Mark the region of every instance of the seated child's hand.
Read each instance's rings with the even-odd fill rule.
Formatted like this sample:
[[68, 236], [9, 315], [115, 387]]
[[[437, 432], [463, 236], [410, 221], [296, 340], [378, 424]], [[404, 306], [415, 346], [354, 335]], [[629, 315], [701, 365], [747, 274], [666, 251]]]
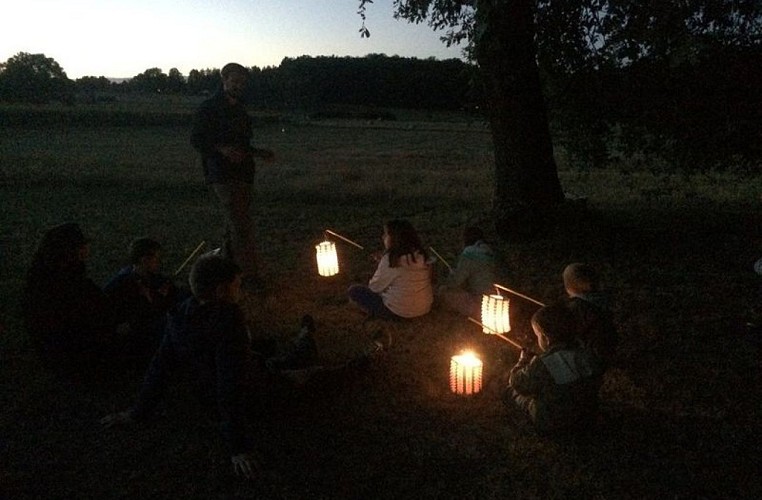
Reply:
[[134, 423], [131, 415], [128, 411], [124, 411], [105, 416], [99, 421], [105, 428], [109, 428], [120, 425], [128, 425]]
[[243, 453], [245, 454], [232, 455], [231, 460], [235, 474], [243, 476], [246, 479], [253, 479], [256, 474], [260, 471], [260, 465], [255, 455], [250, 453]]
[[527, 361], [531, 359], [534, 355], [532, 352], [525, 348], [523, 349], [522, 349], [519, 357], [519, 361]]

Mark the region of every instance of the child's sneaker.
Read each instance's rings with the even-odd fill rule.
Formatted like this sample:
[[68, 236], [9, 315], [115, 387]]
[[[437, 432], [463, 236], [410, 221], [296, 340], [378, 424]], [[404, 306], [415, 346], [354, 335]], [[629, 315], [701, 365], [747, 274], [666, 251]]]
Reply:
[[391, 347], [392, 343], [392, 338], [391, 333], [386, 332], [386, 333], [382, 330], [378, 330], [373, 334], [372, 339], [372, 354], [375, 354], [388, 351]]
[[302, 317], [301, 322], [300, 331], [300, 335], [307, 333], [312, 335], [316, 330], [313, 317], [308, 314], [306, 314]]
[[313, 335], [315, 331], [314, 319], [309, 315], [303, 315], [301, 322], [301, 327], [299, 333], [290, 345], [286, 352], [281, 355], [272, 357], [266, 360], [265, 364], [271, 372], [276, 372], [284, 370], [289, 370], [302, 369], [314, 365], [317, 359], [317, 345]]

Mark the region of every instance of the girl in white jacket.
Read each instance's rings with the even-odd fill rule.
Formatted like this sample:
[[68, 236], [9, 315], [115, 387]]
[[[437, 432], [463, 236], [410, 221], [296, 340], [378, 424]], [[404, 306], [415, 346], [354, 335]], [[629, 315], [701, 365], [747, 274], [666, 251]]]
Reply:
[[416, 231], [407, 220], [395, 219], [384, 223], [383, 241], [385, 250], [379, 260], [377, 269], [367, 285], [351, 285], [348, 291], [349, 299], [371, 316], [387, 319], [410, 318], [421, 316], [429, 312], [433, 301], [433, 291], [431, 278], [432, 268], [425, 250]]

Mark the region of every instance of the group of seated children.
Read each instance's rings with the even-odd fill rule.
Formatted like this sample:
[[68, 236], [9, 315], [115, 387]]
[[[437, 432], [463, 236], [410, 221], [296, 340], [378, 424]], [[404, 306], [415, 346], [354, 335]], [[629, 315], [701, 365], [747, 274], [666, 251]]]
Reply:
[[129, 424], [142, 421], [149, 417], [160, 400], [169, 377], [180, 368], [189, 368], [194, 372], [203, 400], [216, 399], [220, 429], [231, 455], [231, 460], [236, 472], [250, 477], [258, 465], [253, 455], [252, 444], [247, 432], [244, 407], [250, 356], [250, 339], [243, 312], [237, 304], [241, 290], [241, 270], [231, 261], [215, 254], [200, 257], [192, 268], [189, 279], [192, 295], [169, 314], [163, 338], [147, 369], [137, 401], [130, 409], [104, 417], [100, 422], [108, 427], [118, 424]]
[[22, 300], [22, 313], [26, 329], [43, 360], [60, 374], [79, 375], [91, 373], [93, 369], [128, 359], [139, 363], [149, 355], [158, 343], [162, 333], [165, 314], [178, 298], [178, 290], [168, 278], [160, 274], [160, 244], [150, 239], [142, 237], [131, 244], [130, 251], [132, 263], [120, 271], [103, 289], [87, 276], [87, 263], [90, 253], [90, 243], [77, 223], [66, 223], [54, 227], [46, 232], [34, 255], [25, 283]]
[[[415, 318], [426, 314], [430, 311], [435, 298], [433, 286], [433, 269], [432, 262], [416, 231], [409, 221], [397, 219], [384, 223], [382, 239], [385, 251], [377, 256], [377, 269], [367, 285], [355, 284], [349, 287], [348, 294], [350, 301], [358, 306], [370, 316], [385, 319]], [[470, 226], [463, 231], [463, 249], [458, 258], [457, 262], [436, 292], [436, 297], [444, 306], [467, 316], [479, 317], [482, 295], [489, 292], [495, 282], [496, 259], [493, 250], [486, 242], [482, 231], [478, 227]]]
[[[158, 404], [169, 376], [179, 368], [190, 369], [207, 399], [216, 400], [221, 431], [229, 447], [234, 470], [250, 477], [258, 466], [246, 428], [243, 402], [254, 365], [272, 373], [312, 366], [315, 360], [314, 323], [310, 315], [303, 316], [300, 333], [290, 349], [278, 354], [257, 358], [239, 301], [242, 271], [231, 261], [212, 252], [197, 259], [190, 272], [191, 294], [184, 297], [169, 279], [160, 274], [160, 244], [145, 237], [134, 241], [130, 250], [131, 264], [123, 269], [101, 289], [85, 275], [89, 244], [78, 225], [69, 222], [46, 232], [27, 277], [23, 303], [27, 329], [43, 355], [54, 363], [68, 363], [83, 370], [99, 361], [113, 359], [117, 325], [123, 325], [139, 339], [158, 345], [148, 366], [137, 401], [130, 409], [102, 418], [104, 426], [144, 421]], [[581, 422], [594, 410], [601, 376], [616, 342], [614, 327], [601, 304], [596, 276], [588, 266], [573, 263], [562, 274], [569, 297], [564, 303], [540, 309], [531, 320], [542, 353], [533, 357], [524, 351], [510, 375], [511, 397], [532, 416], [540, 429], [552, 429], [571, 422]], [[413, 318], [429, 313], [434, 299], [431, 262], [413, 226], [406, 220], [391, 220], [384, 224], [384, 252], [368, 285], [352, 285], [347, 292], [350, 300], [371, 316], [387, 319]], [[494, 280], [495, 257], [479, 230], [471, 227], [464, 232], [464, 249], [439, 295], [445, 303], [463, 307], [462, 312], [472, 315], [483, 292], [490, 288]], [[384, 347], [377, 338], [368, 354]]]

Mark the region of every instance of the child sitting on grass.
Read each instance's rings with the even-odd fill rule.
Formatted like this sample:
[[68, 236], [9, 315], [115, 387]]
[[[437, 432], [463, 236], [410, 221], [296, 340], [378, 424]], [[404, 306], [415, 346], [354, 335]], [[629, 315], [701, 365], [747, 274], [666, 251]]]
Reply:
[[370, 316], [385, 319], [413, 318], [427, 314], [431, 308], [433, 300], [433, 290], [431, 277], [432, 269], [428, 261], [428, 256], [414, 227], [406, 220], [394, 219], [384, 224], [383, 241], [385, 249], [379, 260], [377, 269], [367, 285], [353, 285], [347, 290], [350, 301], [358, 306]]
[[90, 252], [89, 242], [78, 224], [70, 222], [53, 227], [46, 232], [36, 251], [24, 286], [22, 302], [22, 313], [27, 332], [46, 366], [54, 370], [58, 375], [80, 377], [85, 381], [93, 377], [93, 370], [107, 368], [120, 351], [115, 333], [116, 319], [110, 303], [102, 291], [87, 275], [86, 265]]
[[605, 366], [610, 366], [618, 341], [618, 334], [608, 304], [608, 297], [601, 288], [600, 282], [597, 272], [590, 265], [582, 263], [572, 263], [565, 268], [562, 274], [563, 281], [567, 296], [564, 303], [574, 316], [576, 325], [576, 337], [596, 355]]
[[458, 258], [456, 265], [451, 271], [445, 282], [438, 290], [438, 295], [446, 307], [467, 316], [476, 318], [480, 316], [482, 296], [490, 293], [495, 282], [495, 256], [490, 246], [485, 242], [482, 230], [477, 227], [469, 226], [464, 229], [463, 236], [464, 247]]
[[104, 285], [104, 291], [111, 301], [119, 323], [127, 326], [131, 337], [139, 350], [154, 350], [162, 337], [166, 313], [173, 306], [178, 294], [177, 288], [168, 277], [161, 274], [161, 245], [153, 239], [142, 237], [131, 242], [129, 250], [130, 265], [122, 268]]
[[535, 355], [526, 350], [522, 350], [519, 360], [511, 370], [506, 395], [506, 403], [515, 404], [529, 415], [539, 433], [554, 434], [563, 431], [581, 430], [594, 421], [598, 407], [598, 392], [602, 368], [593, 354], [575, 339], [574, 317], [565, 306], [558, 304], [541, 308], [533, 316], [531, 322], [541, 354]]
[[190, 272], [190, 284], [193, 295], [170, 313], [162, 341], [149, 366], [136, 404], [128, 410], [104, 417], [100, 422], [107, 427], [117, 424], [126, 424], [145, 421], [160, 401], [166, 384], [171, 374], [181, 368], [190, 369], [202, 386], [202, 393], [208, 397], [215, 394], [221, 432], [229, 448], [234, 471], [248, 478], [253, 476], [258, 466], [253, 454], [252, 444], [246, 433], [246, 425], [243, 408], [245, 385], [250, 358], [249, 339], [243, 312], [237, 303], [240, 294], [241, 273], [236, 264], [222, 257], [210, 255], [199, 258]]

